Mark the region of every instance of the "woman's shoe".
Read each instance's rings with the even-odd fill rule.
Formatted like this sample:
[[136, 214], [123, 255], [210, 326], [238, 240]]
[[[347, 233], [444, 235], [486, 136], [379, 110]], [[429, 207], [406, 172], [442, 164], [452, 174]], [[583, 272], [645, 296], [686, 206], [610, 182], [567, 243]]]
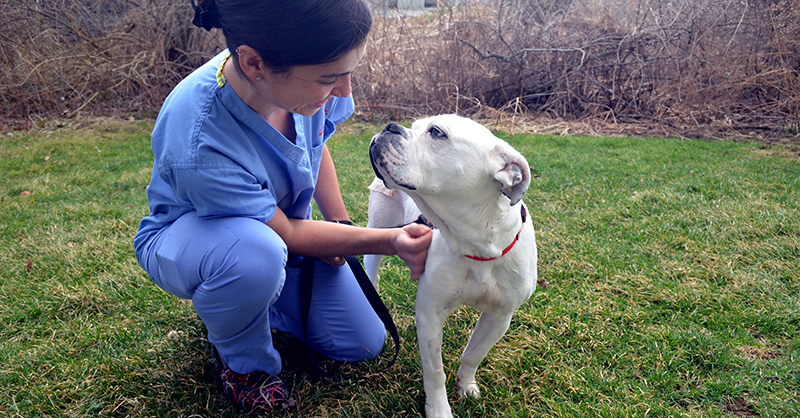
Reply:
[[264, 412], [292, 408], [297, 402], [290, 398], [288, 390], [280, 378], [259, 371], [243, 374], [235, 372], [225, 365], [213, 345], [212, 350], [216, 371], [221, 381], [223, 391], [233, 404], [250, 413]]

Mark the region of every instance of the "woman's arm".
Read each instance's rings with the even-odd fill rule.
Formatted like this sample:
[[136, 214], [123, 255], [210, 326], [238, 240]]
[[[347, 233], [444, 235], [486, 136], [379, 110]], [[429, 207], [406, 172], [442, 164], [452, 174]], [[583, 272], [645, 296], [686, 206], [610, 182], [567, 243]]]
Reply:
[[424, 270], [427, 253], [432, 237], [432, 232], [428, 227], [417, 224], [411, 224], [402, 228], [382, 229], [357, 227], [321, 221], [289, 218], [278, 208], [274, 217], [266, 223], [286, 242], [289, 252], [298, 255], [316, 257], [333, 257], [346, 255], [369, 254], [398, 255], [409, 267], [412, 280], [418, 280]]
[[328, 221], [349, 221], [349, 216], [346, 208], [344, 204], [334, 164], [327, 145], [324, 145], [316, 186], [315, 185], [314, 199], [324, 219]]
[[[327, 145], [324, 145], [318, 175], [314, 196], [315, 201], [322, 214], [324, 219], [328, 221], [350, 221], [349, 215], [344, 204], [334, 164]], [[322, 257], [321, 260], [326, 263], [333, 266], [342, 266], [347, 261], [341, 256], [335, 256], [333, 257]]]
[[[289, 252], [300, 255], [322, 258], [334, 258], [338, 256], [364, 254], [398, 255], [408, 266], [413, 280], [418, 280], [424, 270], [427, 253], [432, 237], [431, 229], [421, 225], [412, 224], [403, 228], [383, 229], [361, 228], [327, 222], [289, 218], [277, 207], [276, 213], [267, 224], [286, 242]], [[327, 146], [324, 147], [314, 198], [324, 218], [332, 221], [349, 219], [341, 194], [334, 165]], [[338, 260], [336, 264], [341, 264], [345, 260]]]

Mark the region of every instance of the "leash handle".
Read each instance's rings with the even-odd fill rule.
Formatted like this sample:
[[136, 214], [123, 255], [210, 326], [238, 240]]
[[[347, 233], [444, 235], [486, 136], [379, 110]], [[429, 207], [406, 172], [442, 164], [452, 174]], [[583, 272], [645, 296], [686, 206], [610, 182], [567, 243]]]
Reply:
[[[393, 338], [395, 351], [390, 363], [382, 368], [380, 372], [387, 370], [395, 364], [399, 355], [400, 345], [399, 334], [390, 313], [375, 289], [361, 264], [355, 256], [344, 256], [347, 262], [367, 300]], [[307, 327], [313, 289], [314, 267], [316, 259], [311, 257], [304, 257], [301, 266], [300, 300], [302, 329], [304, 339], [308, 342]], [[322, 370], [314, 359], [310, 346], [306, 343], [309, 356], [319, 375], [333, 380], [334, 376], [330, 373]]]

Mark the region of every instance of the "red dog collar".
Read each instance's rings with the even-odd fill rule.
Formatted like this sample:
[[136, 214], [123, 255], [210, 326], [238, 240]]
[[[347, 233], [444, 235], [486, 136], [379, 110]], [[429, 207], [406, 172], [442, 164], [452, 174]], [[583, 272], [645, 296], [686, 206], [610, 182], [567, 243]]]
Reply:
[[[522, 226], [520, 230], [516, 235], [514, 239], [511, 244], [504, 249], [499, 257], [488, 258], [476, 257], [478, 256], [465, 255], [467, 258], [478, 261], [489, 261], [494, 260], [503, 256], [507, 254], [514, 246], [519, 239], [519, 235], [522, 230]], [[525, 222], [527, 217], [526, 209], [524, 205], [521, 205], [521, 215], [523, 226]]]

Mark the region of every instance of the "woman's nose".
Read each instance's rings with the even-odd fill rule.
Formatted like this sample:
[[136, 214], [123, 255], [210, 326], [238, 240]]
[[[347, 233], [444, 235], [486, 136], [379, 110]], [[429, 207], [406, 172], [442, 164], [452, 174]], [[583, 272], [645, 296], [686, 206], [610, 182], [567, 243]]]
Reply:
[[337, 84], [331, 92], [332, 95], [339, 97], [347, 97], [352, 93], [351, 78], [351, 74], [347, 74], [342, 76], [337, 80]]

